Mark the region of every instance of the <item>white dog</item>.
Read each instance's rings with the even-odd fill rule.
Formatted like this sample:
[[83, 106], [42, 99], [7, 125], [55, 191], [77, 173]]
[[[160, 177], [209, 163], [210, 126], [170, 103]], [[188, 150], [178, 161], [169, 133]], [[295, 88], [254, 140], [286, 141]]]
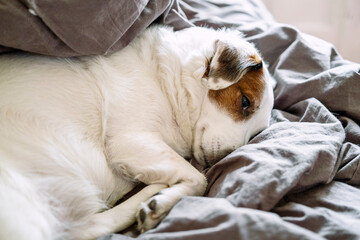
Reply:
[[[177, 32], [168, 28], [156, 26], [148, 29], [124, 49], [112, 55], [69, 59], [29, 55], [1, 55], [0, 63], [0, 239], [47, 239], [90, 239], [127, 228], [137, 220], [140, 231], [145, 231], [156, 226], [182, 196], [203, 194], [207, 183], [205, 177], [183, 158], [193, 157], [202, 165], [211, 165], [240, 146], [248, 142], [249, 138], [268, 126], [273, 99], [270, 77], [255, 48], [240, 37], [238, 32], [230, 30], [218, 31], [196, 27]], [[146, 183], [146, 187], [123, 203], [113, 205], [140, 182]]]

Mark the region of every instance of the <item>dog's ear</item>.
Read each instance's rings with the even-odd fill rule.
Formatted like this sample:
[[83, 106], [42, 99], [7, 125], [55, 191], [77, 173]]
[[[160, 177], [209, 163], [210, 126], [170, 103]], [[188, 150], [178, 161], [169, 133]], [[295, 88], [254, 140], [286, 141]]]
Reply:
[[203, 84], [209, 89], [216, 90], [223, 89], [239, 81], [244, 74], [251, 68], [261, 68], [262, 64], [260, 58], [256, 56], [249, 56], [245, 53], [239, 52], [241, 51], [234, 46], [229, 43], [219, 40], [214, 41], [214, 53], [212, 57], [207, 60], [206, 69], [205, 73], [202, 79]]

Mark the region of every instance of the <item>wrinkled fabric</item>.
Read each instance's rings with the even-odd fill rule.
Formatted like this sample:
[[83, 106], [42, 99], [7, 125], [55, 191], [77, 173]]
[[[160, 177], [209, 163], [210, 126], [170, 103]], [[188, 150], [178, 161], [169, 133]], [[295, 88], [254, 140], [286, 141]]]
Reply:
[[[214, 28], [229, 27], [236, 28], [259, 49], [277, 83], [274, 90], [275, 105], [271, 115], [271, 126], [256, 136], [246, 145], [239, 148], [209, 169], [202, 169], [194, 163], [207, 177], [209, 183], [205, 197], [183, 197], [160, 224], [157, 228], [139, 236], [130, 231], [105, 236], [99, 239], [121, 240], [126, 239], [184, 239], [188, 240], [235, 239], [360, 239], [360, 188], [360, 68], [359, 64], [344, 60], [330, 43], [303, 33], [291, 26], [275, 22], [260, 0], [223, 1], [219, 2], [210, 0], [183, 0], [179, 5], [190, 23], [197, 26], [206, 26]], [[172, 21], [170, 24], [177, 28], [183, 27], [183, 22]]]
[[317, 184], [330, 182], [333, 177], [339, 154], [345, 134], [341, 124], [322, 104], [315, 99], [309, 99], [296, 104], [288, 110], [303, 116], [296, 121], [287, 120], [282, 112], [278, 110], [273, 111], [273, 120], [278, 121], [265, 130], [248, 144], [235, 151], [218, 164], [212, 167], [207, 173], [207, 177], [215, 182], [210, 182], [208, 195], [213, 197], [225, 197], [236, 206], [249, 207], [264, 210], [270, 210], [286, 193], [307, 189]]
[[[239, 148], [209, 169], [202, 169], [194, 163], [206, 176], [209, 182], [205, 197], [183, 197], [174, 207], [166, 218], [155, 228], [141, 235], [129, 229], [120, 233], [103, 236], [100, 240], [157, 239], [207, 240], [216, 239], [312, 239], [360, 239], [360, 96], [360, 64], [344, 60], [331, 44], [301, 32], [292, 26], [275, 22], [260, 0], [238, 0], [216, 1], [212, 0], [154, 1], [107, 1], [100, 3], [92, 0], [85, 6], [78, 1], [77, 7], [66, 6], [74, 1], [57, 1], [55, 10], [50, 6], [52, 1], [37, 0], [33, 1], [10, 1], [0, 4], [0, 45], [9, 50], [15, 48], [49, 55], [72, 56], [110, 53], [122, 48], [154, 20], [172, 26], [176, 31], [191, 26], [206, 26], [214, 28], [231, 27], [237, 29], [259, 49], [277, 83], [274, 90], [275, 105], [271, 115], [271, 126], [256, 136], [246, 145]], [[91, 20], [84, 20], [89, 16], [81, 11], [97, 15]], [[32, 7], [37, 17], [28, 11]], [[62, 12], [65, 6], [70, 12]], [[20, 25], [16, 18], [22, 18]], [[14, 31], [19, 28], [20, 34]], [[30, 50], [24, 47], [33, 46]]]
[[160, 16], [163, 22], [168, 22], [177, 21], [179, 23], [183, 22], [181, 26], [185, 27], [189, 26], [182, 16], [177, 0], [158, 0], [154, 1], [144, 0], [114, 0], [110, 1], [96, 0], [79, 1], [75, 0], [58, 0], [54, 1], [42, 0], [0, 0], [0, 53], [18, 50], [47, 55], [66, 57], [103, 54], [110, 54], [123, 48], [133, 39]]

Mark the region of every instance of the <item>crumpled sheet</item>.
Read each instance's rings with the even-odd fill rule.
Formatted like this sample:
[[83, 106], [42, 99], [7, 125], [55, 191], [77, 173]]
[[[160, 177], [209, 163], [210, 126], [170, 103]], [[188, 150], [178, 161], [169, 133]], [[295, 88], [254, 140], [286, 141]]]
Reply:
[[[68, 56], [107, 54], [122, 48], [153, 21], [171, 25], [177, 30], [193, 25], [217, 28], [232, 27], [239, 29], [260, 51], [277, 83], [274, 90], [275, 104], [271, 120], [271, 126], [253, 138], [249, 144], [238, 149], [209, 169], [201, 169], [210, 182], [204, 197], [183, 197], [174, 207], [169, 214], [156, 228], [138, 236], [134, 235], [131, 229], [121, 233], [102, 236], [100, 240], [153, 239], [205, 240], [234, 239], [287, 239], [360, 239], [360, 65], [342, 59], [331, 44], [303, 33], [291, 26], [275, 22], [260, 0], [234, 0], [218, 1], [212, 0], [106, 1], [90, 0], [75, 7], [66, 5], [77, 1], [56, 0], [59, 7], [53, 7], [54, 1], [34, 0], [18, 1], [1, 1], [0, 9], [0, 52], [18, 49], [49, 55]], [[90, 22], [82, 13], [101, 13]]]
[[[210, 168], [203, 170], [209, 182], [205, 197], [183, 197], [174, 207], [169, 214], [156, 228], [136, 237], [131, 230], [105, 236], [100, 240], [151, 239], [207, 240], [232, 239], [290, 239], [360, 239], [360, 96], [360, 65], [343, 59], [331, 44], [301, 32], [292, 26], [276, 23], [260, 0], [231, 0], [225, 1], [201, 0], [183, 0], [179, 5], [191, 24], [213, 27], [235, 27], [244, 33], [245, 37], [259, 49], [277, 83], [274, 90], [275, 104], [271, 120], [271, 126], [253, 138], [249, 144], [241, 147]], [[177, 26], [175, 20], [172, 25]]]
[[56, 0], [52, 1], [46, 0], [0, 0], [0, 53], [21, 50], [39, 54], [66, 57], [103, 54], [109, 54], [121, 49], [153, 22], [157, 19], [164, 23], [170, 23], [176, 21], [179, 26], [184, 27], [188, 26], [187, 22], [182, 20], [182, 13], [178, 8], [178, 0], [118, 0], [114, 1], [92, 0], [81, 1], [77, 0]]

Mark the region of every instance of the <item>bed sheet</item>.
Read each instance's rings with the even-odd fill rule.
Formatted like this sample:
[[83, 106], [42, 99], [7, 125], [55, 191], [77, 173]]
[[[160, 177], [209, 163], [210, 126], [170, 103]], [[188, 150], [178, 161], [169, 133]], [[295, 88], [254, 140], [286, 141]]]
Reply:
[[229, 27], [237, 29], [243, 33], [245, 38], [257, 47], [268, 64], [270, 73], [276, 81], [274, 91], [275, 101], [270, 127], [256, 136], [246, 145], [238, 149], [210, 168], [204, 169], [191, 162], [204, 173], [209, 183], [204, 197], [183, 197], [174, 207], [169, 214], [156, 228], [141, 235], [136, 235], [132, 228], [120, 233], [103, 236], [100, 240], [153, 239], [209, 240], [230, 239], [360, 239], [360, 65], [343, 59], [332, 45], [327, 42], [301, 32], [292, 26], [276, 22], [260, 0], [164, 0], [108, 1], [90, 0], [85, 8], [79, 1], [63, 0], [54, 2], [42, 0], [1, 1], [0, 8], [0, 53], [17, 49], [43, 54], [59, 56], [74, 56], [98, 54], [109, 54], [122, 48], [153, 21], [172, 26], [176, 31], [191, 26], [203, 26], [215, 28]]
[[100, 240], [150, 239], [213, 240], [226, 239], [343, 239], [360, 239], [360, 113], [360, 68], [359, 64], [344, 60], [332, 45], [327, 42], [301, 32], [292, 26], [276, 22], [260, 0], [229, 0], [225, 1], [203, 0], [183, 0], [176, 3], [177, 8], [168, 12], [181, 18], [164, 15], [158, 21], [181, 29], [188, 25], [204, 26], [216, 28], [227, 27], [237, 28], [251, 42], [259, 49], [277, 83], [274, 89], [275, 101], [270, 127], [256, 136], [246, 145], [241, 147], [210, 168], [202, 169], [209, 182], [205, 197], [183, 197], [175, 206], [168, 215], [156, 228], [138, 236], [130, 230], [101, 237]]

